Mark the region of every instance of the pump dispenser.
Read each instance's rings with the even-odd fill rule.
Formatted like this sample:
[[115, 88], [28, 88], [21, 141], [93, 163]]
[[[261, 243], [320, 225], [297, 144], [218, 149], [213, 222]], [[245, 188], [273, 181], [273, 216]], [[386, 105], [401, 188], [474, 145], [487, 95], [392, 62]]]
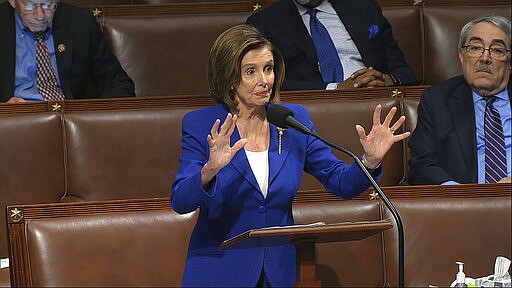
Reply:
[[465, 284], [465, 274], [463, 271], [463, 267], [464, 263], [459, 261], [455, 263], [458, 265], [458, 272], [456, 276], [456, 283], [454, 287], [467, 287], [467, 284]]

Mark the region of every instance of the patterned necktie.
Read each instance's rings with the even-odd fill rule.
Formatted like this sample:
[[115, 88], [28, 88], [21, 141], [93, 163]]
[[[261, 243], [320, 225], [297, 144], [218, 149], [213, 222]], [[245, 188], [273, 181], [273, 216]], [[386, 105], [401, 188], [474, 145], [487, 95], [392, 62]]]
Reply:
[[507, 172], [505, 143], [503, 130], [500, 115], [497, 109], [492, 105], [496, 97], [495, 96], [485, 97], [486, 103], [484, 122], [485, 152], [485, 183], [494, 183], [507, 176]]
[[57, 82], [56, 74], [54, 70], [51, 62], [48, 48], [44, 41], [45, 32], [40, 32], [36, 34], [37, 40], [36, 58], [37, 66], [37, 75], [36, 79], [38, 88], [41, 94], [45, 100], [50, 101], [64, 100], [64, 96], [62, 92], [59, 88]]
[[316, 17], [317, 9], [311, 9], [306, 13], [310, 14], [310, 26], [311, 36], [316, 49], [323, 81], [329, 83], [338, 83], [343, 81], [343, 67], [333, 42], [326, 28]]

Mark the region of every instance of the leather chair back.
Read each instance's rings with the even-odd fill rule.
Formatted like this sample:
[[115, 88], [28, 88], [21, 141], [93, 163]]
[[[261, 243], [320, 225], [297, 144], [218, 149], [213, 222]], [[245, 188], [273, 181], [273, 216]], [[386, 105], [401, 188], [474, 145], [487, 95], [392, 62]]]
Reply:
[[[62, 132], [62, 125], [60, 115], [56, 113], [35, 113], [4, 116], [0, 117], [0, 179], [1, 187], [0, 206], [3, 210], [8, 205], [23, 203], [28, 204], [58, 202], [65, 193], [66, 186], [65, 177], [65, 161]], [[8, 257], [7, 237], [5, 233], [6, 229], [5, 209], [0, 212], [0, 227], [1, 235], [0, 246], [0, 258]]]
[[382, 11], [384, 15], [388, 20], [392, 26], [394, 37], [398, 43], [398, 45], [403, 53], [407, 62], [413, 70], [419, 82], [423, 79], [423, 47], [423, 33], [421, 27], [421, 18], [420, 7], [417, 6], [407, 7], [400, 6], [402, 7], [383, 7]]
[[[394, 105], [398, 110], [393, 121], [396, 121], [401, 114], [400, 107], [400, 103], [398, 98], [384, 98], [382, 99], [360, 100], [338, 100], [335, 106], [330, 102], [320, 100], [313, 102], [304, 103], [304, 105], [309, 112], [317, 133], [328, 140], [349, 150], [359, 157], [363, 156], [363, 150], [359, 141], [359, 137], [355, 129], [355, 125], [358, 124], [364, 127], [367, 133], [371, 130], [373, 116], [373, 112], [377, 104], [381, 104], [383, 108], [382, 110], [381, 121], [383, 121], [385, 116]], [[383, 166], [384, 170], [382, 178], [379, 184], [383, 186], [398, 185], [403, 179], [403, 162], [402, 153], [403, 147], [400, 145], [394, 145], [383, 160]], [[300, 188], [301, 190], [318, 189], [323, 189], [323, 186], [313, 177], [308, 174], [304, 174]], [[352, 163], [353, 159], [339, 151], [334, 150], [334, 154], [347, 163]]]
[[69, 196], [74, 200], [88, 201], [118, 199], [127, 199], [151, 197], [169, 197], [172, 180], [179, 164], [178, 158], [181, 153], [180, 141], [181, 137], [181, 121], [185, 113], [192, 109], [172, 109], [117, 110], [113, 111], [67, 113], [65, 119], [65, 125], [69, 187]]
[[127, 286], [150, 287], [156, 286], [177, 287], [181, 285], [189, 239], [199, 211], [181, 215], [173, 211], [168, 198], [149, 198], [145, 199], [29, 205], [17, 205], [6, 208], [10, 211], [19, 211], [17, 215], [9, 218], [9, 226], [12, 268], [11, 272], [13, 284], [20, 287], [85, 286], [93, 287], [102, 286]]
[[154, 96], [196, 94], [208, 94], [207, 71], [207, 65], [210, 48], [218, 35], [228, 28], [237, 24], [244, 23], [250, 12], [238, 13], [211, 13], [143, 16], [106, 16], [102, 18], [105, 35], [114, 53], [127, 73], [131, 76], [134, 82], [137, 96]]
[[424, 79], [425, 84], [436, 84], [453, 77], [462, 74], [461, 64], [458, 55], [458, 44], [460, 31], [465, 24], [471, 20], [479, 16], [489, 14], [495, 14], [510, 18], [511, 16], [511, 3], [502, 5], [485, 5], [467, 6], [459, 8], [454, 14], [454, 10], [446, 6], [426, 6], [422, 8], [423, 14], [423, 23], [425, 36], [424, 50], [425, 66]]
[[[406, 287], [435, 285], [441, 287], [447, 287], [454, 281], [457, 270], [456, 261], [465, 262], [464, 269], [466, 276], [475, 278], [493, 274], [493, 269], [496, 256], [503, 256], [510, 258], [512, 248], [510, 244], [511, 226], [511, 204], [510, 197], [485, 197], [481, 196], [473, 198], [434, 198], [394, 199], [393, 203], [400, 214], [405, 232], [405, 245], [404, 249], [405, 267], [404, 283]], [[395, 222], [391, 220], [395, 227], [384, 232], [385, 259], [387, 286], [394, 287], [398, 286], [398, 258], [397, 231]], [[386, 208], [383, 213], [383, 218], [393, 219]]]

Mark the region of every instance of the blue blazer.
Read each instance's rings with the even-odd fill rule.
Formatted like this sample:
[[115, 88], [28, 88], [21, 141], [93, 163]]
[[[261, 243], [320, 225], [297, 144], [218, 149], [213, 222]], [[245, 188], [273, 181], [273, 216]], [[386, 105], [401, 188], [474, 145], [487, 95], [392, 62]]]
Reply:
[[[263, 268], [270, 284], [275, 287], [292, 286], [296, 281], [296, 253], [294, 245], [253, 248], [218, 250], [218, 246], [225, 240], [250, 229], [274, 226], [294, 225], [292, 213], [292, 202], [298, 190], [303, 171], [310, 173], [320, 180], [328, 190], [344, 198], [351, 198], [365, 191], [371, 185], [356, 164], [348, 165], [335, 157], [330, 149], [319, 140], [288, 128], [282, 136], [282, 153], [278, 154], [278, 128], [270, 123], [269, 172], [269, 182], [267, 198], [263, 196], [243, 149], [236, 154], [230, 163], [221, 170], [207, 187], [203, 187], [201, 181], [201, 169], [208, 160], [209, 152], [207, 137], [215, 120], [219, 118], [223, 122], [229, 110], [224, 104], [216, 105], [185, 114], [182, 125], [182, 154], [179, 159], [180, 166], [172, 186], [171, 200], [173, 209], [179, 213], [187, 213], [200, 208], [199, 216], [190, 240], [182, 286], [225, 286], [254, 287], [257, 283]], [[313, 130], [313, 125], [305, 108], [299, 105], [285, 105], [293, 111], [297, 119]], [[231, 137], [231, 145], [241, 138], [236, 128]]]
[[[323, 82], [318, 65], [318, 59], [313, 42], [295, 5], [292, 0], [280, 0], [274, 4], [250, 16], [246, 22], [255, 26], [273, 42], [282, 52], [286, 66], [285, 80], [281, 88], [283, 90], [302, 90], [325, 89], [327, 83]], [[329, 0], [338, 15], [352, 38], [360, 53], [365, 66], [371, 66], [384, 73], [391, 73], [400, 80], [402, 85], [416, 84], [416, 78], [413, 71], [406, 61], [392, 33], [392, 28], [376, 1], [372, 0]], [[368, 29], [375, 26], [379, 27], [376, 35], [370, 35]]]

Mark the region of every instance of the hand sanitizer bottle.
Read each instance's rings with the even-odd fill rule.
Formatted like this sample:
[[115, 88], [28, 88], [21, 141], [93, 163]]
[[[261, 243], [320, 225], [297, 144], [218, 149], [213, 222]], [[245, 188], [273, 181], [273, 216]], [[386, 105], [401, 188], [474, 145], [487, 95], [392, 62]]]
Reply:
[[456, 283], [454, 287], [467, 287], [467, 284], [465, 284], [465, 274], [463, 271], [463, 267], [464, 263], [459, 261], [455, 263], [458, 265], [458, 272], [456, 275]]

